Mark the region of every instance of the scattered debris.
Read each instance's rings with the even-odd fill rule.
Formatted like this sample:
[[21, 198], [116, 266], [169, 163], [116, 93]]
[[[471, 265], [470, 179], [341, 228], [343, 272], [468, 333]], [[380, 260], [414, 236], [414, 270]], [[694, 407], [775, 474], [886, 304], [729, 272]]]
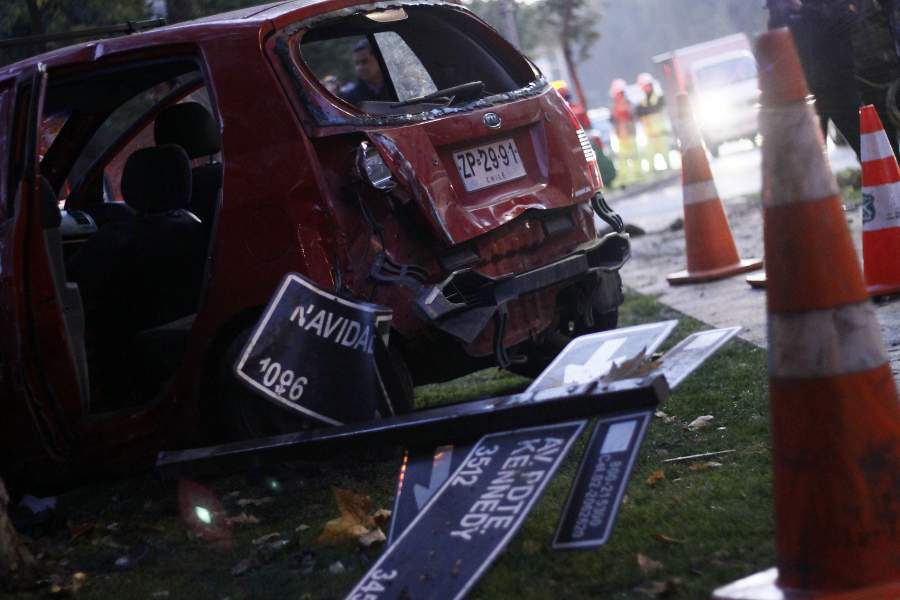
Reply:
[[237, 500], [237, 505], [242, 508], [249, 506], [254, 506], [258, 507], [270, 503], [274, 501], [274, 497], [263, 497], [259, 498], [251, 498], [241, 499]]
[[661, 469], [657, 469], [650, 474], [645, 482], [649, 485], [652, 486], [656, 484], [661, 480], [665, 479], [665, 472]]
[[644, 575], [649, 575], [661, 569], [664, 565], [660, 562], [652, 559], [644, 554], [638, 553], [636, 557], [639, 567]]
[[55, 577], [51, 579], [51, 584], [49, 589], [49, 593], [56, 596], [71, 595], [76, 595], [84, 585], [87, 579], [87, 574], [79, 571], [73, 574], [68, 582], [64, 583], [60, 577]]
[[296, 527], [294, 531], [298, 533], [299, 533], [307, 530], [311, 528], [307, 525], [305, 524], [301, 524]]
[[665, 423], [671, 423], [675, 421], [675, 417], [669, 415], [661, 410], [656, 410], [654, 416], [661, 419]]
[[679, 545], [685, 543], [681, 540], [678, 540], [670, 537], [664, 534], [658, 532], [653, 534], [654, 539], [667, 544]]
[[604, 382], [610, 382], [645, 376], [657, 370], [660, 365], [659, 361], [648, 358], [645, 348], [636, 355], [617, 364], [613, 364], [608, 373], [600, 379]]
[[383, 543], [386, 541], [386, 537], [380, 528], [376, 527], [376, 528], [361, 536], [358, 539], [359, 544], [367, 549], [373, 545]]
[[250, 515], [244, 512], [236, 516], [232, 517], [227, 517], [226, 521], [229, 525], [238, 524], [257, 524], [261, 521], [256, 516]]
[[731, 449], [725, 450], [703, 453], [684, 456], [666, 459], [661, 462], [665, 463], [671, 463], [688, 461], [701, 459], [735, 452], [737, 450]]
[[704, 415], [698, 417], [691, 422], [687, 425], [687, 429], [694, 431], [695, 430], [708, 426], [715, 417], [712, 415]]
[[700, 471], [707, 470], [713, 468], [717, 468], [722, 466], [722, 463], [711, 461], [706, 461], [708, 462], [694, 463], [689, 466], [689, 469], [693, 471]]
[[380, 527], [384, 527], [389, 524], [392, 513], [391, 511], [387, 509], [383, 508], [376, 510], [372, 517], [376, 525]]
[[280, 532], [274, 532], [262, 536], [253, 540], [252, 539], [252, 544], [258, 546], [271, 541], [282, 536]]
[[331, 574], [336, 575], [343, 573], [347, 570], [340, 561], [336, 561], [336, 562], [330, 565], [328, 569]]
[[625, 223], [625, 232], [629, 234], [632, 237], [639, 237], [647, 234], [645, 230], [639, 226], [632, 223]]
[[[327, 522], [316, 541], [320, 544], [336, 545], [354, 541], [367, 547], [379, 541], [377, 531], [383, 536], [376, 522], [375, 516], [369, 516], [372, 504], [370, 496], [356, 493], [350, 490], [339, 488], [333, 488], [334, 496], [340, 512], [340, 516]], [[389, 515], [389, 511], [384, 510], [374, 513], [384, 519], [385, 512]]]
[[252, 557], [241, 560], [231, 571], [232, 575], [236, 576], [240, 576], [244, 574], [254, 568], [259, 567], [259, 561], [255, 557]]

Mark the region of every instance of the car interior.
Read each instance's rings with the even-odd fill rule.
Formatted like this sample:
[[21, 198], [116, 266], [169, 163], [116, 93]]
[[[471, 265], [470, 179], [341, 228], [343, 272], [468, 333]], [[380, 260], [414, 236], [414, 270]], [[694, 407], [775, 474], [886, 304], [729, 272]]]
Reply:
[[519, 89], [535, 79], [537, 74], [525, 60], [505, 60], [500, 49], [492, 47], [489, 37], [475, 35], [470, 29], [482, 26], [472, 18], [446, 8], [409, 6], [402, 9], [360, 14], [325, 22], [304, 32], [300, 42], [300, 56], [320, 83], [330, 76], [347, 86], [356, 80], [352, 62], [352, 50], [359, 40], [366, 38], [375, 55], [393, 100], [387, 101], [364, 101], [357, 107], [363, 112], [374, 115], [417, 113], [466, 103], [476, 99]]
[[179, 59], [138, 63], [92, 74], [48, 79], [43, 126], [61, 114], [52, 132], [43, 131], [39, 165], [44, 219], [44, 237], [58, 299], [73, 354], [85, 413], [102, 413], [148, 404], [164, 392], [180, 363], [202, 293], [205, 265], [222, 183], [221, 141], [200, 71], [193, 60]]

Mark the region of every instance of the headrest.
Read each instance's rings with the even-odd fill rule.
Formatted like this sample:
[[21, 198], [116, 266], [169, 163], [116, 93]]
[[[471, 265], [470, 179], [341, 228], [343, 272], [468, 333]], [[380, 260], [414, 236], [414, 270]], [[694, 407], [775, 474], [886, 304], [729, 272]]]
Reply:
[[125, 164], [121, 181], [122, 194], [126, 203], [140, 213], [162, 213], [188, 206], [191, 195], [191, 169], [190, 160], [184, 150], [178, 145], [169, 144], [161, 146], [140, 149], [130, 155]]
[[61, 213], [56, 195], [49, 181], [44, 176], [39, 176], [38, 180], [40, 188], [41, 198], [43, 205], [43, 229], [49, 229], [58, 228], [61, 223]]
[[168, 107], [161, 111], [155, 119], [154, 130], [155, 141], [157, 145], [176, 144], [184, 148], [191, 159], [218, 153], [221, 149], [221, 141], [217, 125], [211, 115], [204, 106], [196, 102], [186, 102]]

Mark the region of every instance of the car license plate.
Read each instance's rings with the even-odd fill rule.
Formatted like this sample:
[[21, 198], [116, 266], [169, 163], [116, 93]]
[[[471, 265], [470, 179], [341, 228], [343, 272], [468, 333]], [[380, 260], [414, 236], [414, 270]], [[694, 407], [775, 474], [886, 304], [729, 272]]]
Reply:
[[505, 139], [493, 143], [467, 149], [454, 153], [454, 158], [466, 190], [469, 192], [523, 177], [526, 173], [515, 142], [511, 139]]

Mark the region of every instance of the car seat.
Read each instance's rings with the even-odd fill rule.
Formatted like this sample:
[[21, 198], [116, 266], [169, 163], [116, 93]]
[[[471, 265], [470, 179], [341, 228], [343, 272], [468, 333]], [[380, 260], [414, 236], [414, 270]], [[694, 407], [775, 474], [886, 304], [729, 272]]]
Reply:
[[201, 220], [208, 235], [211, 231], [222, 183], [223, 169], [222, 163], [215, 160], [214, 156], [221, 152], [221, 139], [217, 125], [209, 111], [202, 104], [195, 102], [185, 102], [168, 107], [160, 112], [154, 123], [154, 136], [157, 145], [174, 144], [181, 146], [192, 160], [203, 157], [210, 157], [210, 162], [192, 168], [192, 192], [189, 206], [191, 211]]

